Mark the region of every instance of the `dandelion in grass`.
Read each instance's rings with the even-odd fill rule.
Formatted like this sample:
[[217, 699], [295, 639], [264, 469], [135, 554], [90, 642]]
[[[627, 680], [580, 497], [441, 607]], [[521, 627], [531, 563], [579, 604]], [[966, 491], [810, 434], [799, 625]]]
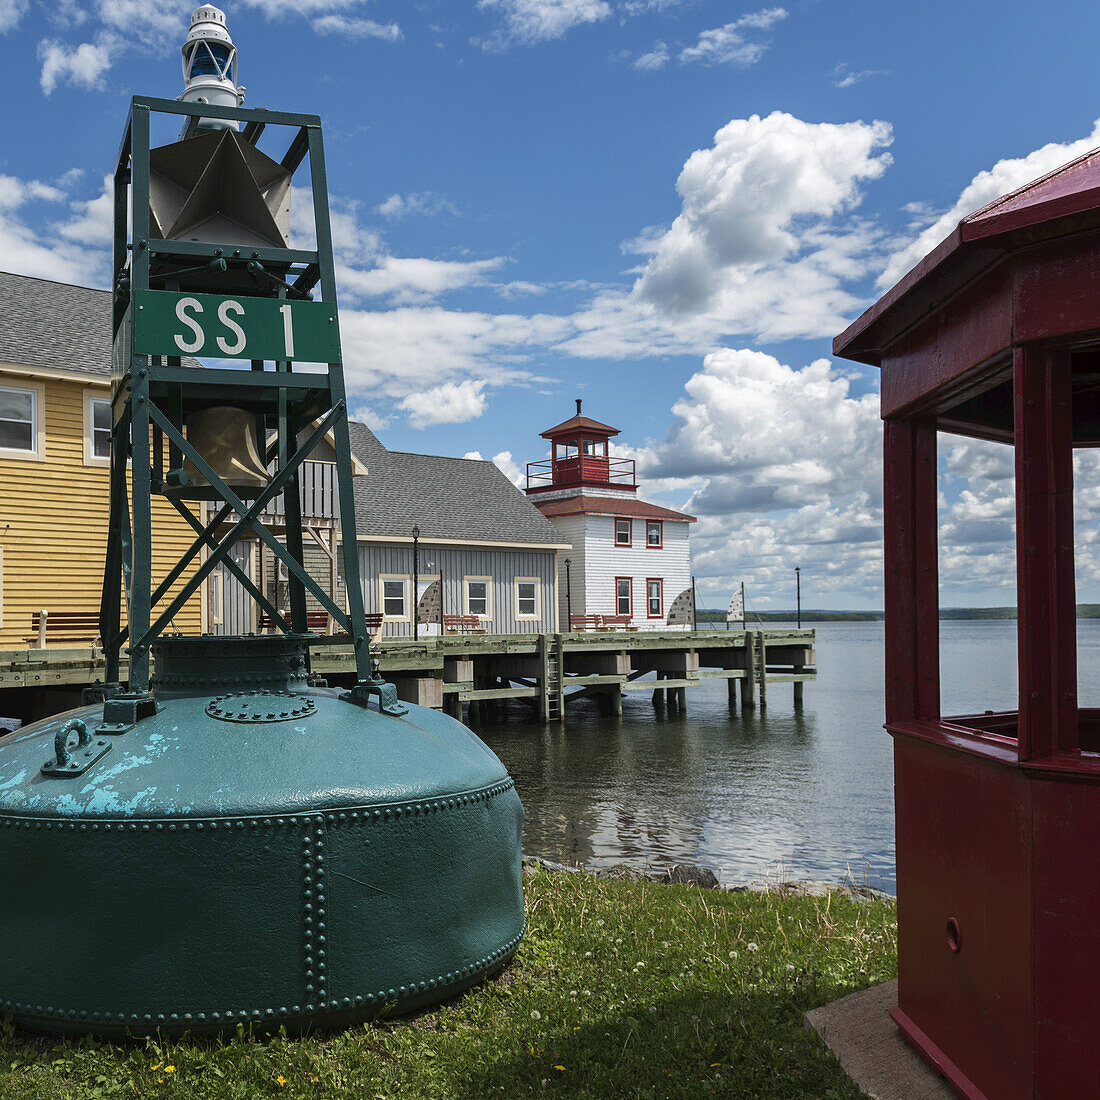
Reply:
[[555, 1065], [554, 1068], [557, 1071], [565, 1071], [565, 1067], [562, 1065]]
[[276, 1083], [281, 1087], [285, 1086], [287, 1083], [287, 1079], [280, 1074], [276, 1079]]
[[759, 951], [759, 946], [753, 942], [749, 942], [747, 945], [747, 950], [751, 952], [755, 952]]
[[537, 1021], [541, 1019], [541, 1013], [537, 1010], [532, 1010], [530, 1014], [532, 1020]]

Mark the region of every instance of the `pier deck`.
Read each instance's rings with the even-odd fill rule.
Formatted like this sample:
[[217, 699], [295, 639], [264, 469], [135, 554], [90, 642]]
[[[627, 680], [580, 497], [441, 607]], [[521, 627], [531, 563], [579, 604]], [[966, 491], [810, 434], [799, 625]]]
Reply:
[[[526, 699], [544, 721], [562, 720], [572, 700], [597, 697], [611, 713], [621, 713], [624, 693], [653, 692], [653, 703], [684, 708], [687, 689], [709, 679], [726, 679], [731, 707], [739, 694], [742, 708], [766, 707], [768, 684], [793, 682], [795, 702], [801, 701], [803, 683], [816, 679], [813, 629], [453, 635], [420, 638], [386, 637], [377, 646], [382, 675], [396, 684], [402, 699], [462, 716], [462, 704], [476, 708], [507, 699]], [[79, 704], [79, 691], [103, 677], [102, 650], [86, 647], [0, 650], [0, 713], [32, 720]], [[350, 683], [355, 671], [350, 647], [318, 646], [312, 651], [312, 670], [334, 683]]]

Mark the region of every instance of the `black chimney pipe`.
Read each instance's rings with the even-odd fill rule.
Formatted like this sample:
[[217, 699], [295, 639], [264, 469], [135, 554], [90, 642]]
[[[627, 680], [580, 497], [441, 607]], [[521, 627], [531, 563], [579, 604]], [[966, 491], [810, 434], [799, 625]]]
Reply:
[[582, 399], [577, 398], [579, 399], [575, 399], [576, 403], [576, 415], [580, 417], [581, 413]]

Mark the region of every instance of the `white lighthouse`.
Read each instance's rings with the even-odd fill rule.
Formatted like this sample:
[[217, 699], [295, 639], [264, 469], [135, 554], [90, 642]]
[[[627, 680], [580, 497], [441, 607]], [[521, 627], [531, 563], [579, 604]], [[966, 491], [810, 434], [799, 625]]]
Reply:
[[[227, 29], [225, 13], [213, 5], [203, 5], [193, 10], [189, 30], [181, 49], [183, 74], [185, 84], [184, 91], [178, 98], [182, 101], [237, 108], [244, 102], [245, 88], [237, 85], [237, 50]], [[198, 123], [198, 130], [238, 129], [235, 121], [203, 118]]]

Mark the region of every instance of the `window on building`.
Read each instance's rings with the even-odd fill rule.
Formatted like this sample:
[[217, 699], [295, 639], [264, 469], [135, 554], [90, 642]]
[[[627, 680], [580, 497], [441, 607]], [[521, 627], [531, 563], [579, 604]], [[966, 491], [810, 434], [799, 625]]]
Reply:
[[628, 577], [620, 577], [615, 580], [616, 590], [616, 615], [632, 616], [632, 579]]
[[593, 457], [606, 457], [607, 453], [607, 440], [597, 440], [585, 439], [583, 442], [583, 455]]
[[539, 615], [539, 584], [537, 578], [522, 578], [516, 578], [515, 584], [516, 614], [517, 619], [536, 619]]
[[578, 442], [574, 441], [560, 442], [556, 445], [556, 458], [559, 459], [575, 458], [579, 453]]
[[615, 520], [615, 544], [618, 546], [626, 546], [628, 547], [632, 545], [632, 521], [628, 518]]
[[85, 393], [84, 406], [84, 460], [86, 465], [107, 465], [110, 459], [112, 418], [110, 399], [100, 391], [88, 389]]
[[220, 569], [216, 569], [208, 576], [209, 584], [208, 588], [210, 605], [209, 609], [211, 626], [223, 623], [222, 604], [222, 587], [223, 577]]
[[491, 585], [492, 577], [465, 577], [464, 581], [465, 597], [465, 614], [487, 619], [492, 617]]
[[659, 578], [647, 578], [647, 618], [663, 618], [663, 580]]
[[404, 576], [382, 575], [379, 579], [381, 608], [384, 618], [394, 620], [408, 620], [408, 578]]
[[647, 539], [647, 546], [650, 548], [663, 548], [663, 526], [662, 521], [649, 520], [646, 525]]
[[38, 409], [39, 391], [35, 388], [19, 388], [0, 386], [0, 449], [24, 452], [34, 454], [38, 449]]
[[95, 457], [104, 458], [110, 458], [111, 442], [111, 412], [110, 401], [106, 399], [92, 399], [91, 404], [91, 413], [92, 452]]

